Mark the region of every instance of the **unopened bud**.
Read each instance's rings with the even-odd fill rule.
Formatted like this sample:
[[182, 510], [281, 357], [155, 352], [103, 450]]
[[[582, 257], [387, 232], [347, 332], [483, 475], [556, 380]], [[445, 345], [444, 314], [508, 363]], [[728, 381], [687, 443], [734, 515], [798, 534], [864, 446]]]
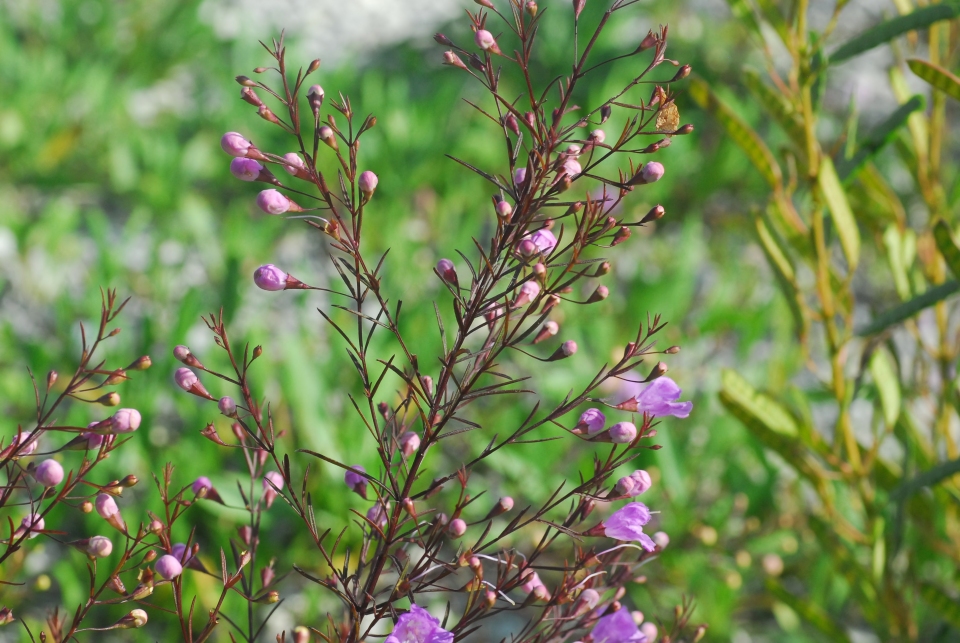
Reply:
[[434, 35], [434, 39], [436, 42], [445, 46], [454, 46], [454, 44], [448, 37], [443, 34], [438, 32]]
[[500, 54], [501, 52], [493, 35], [489, 31], [481, 29], [476, 32], [474, 40], [476, 45], [483, 50], [493, 54]]
[[443, 64], [452, 66], [460, 68], [466, 70], [468, 69], [466, 65], [458, 55], [452, 51], [446, 51], [443, 55]]
[[607, 121], [610, 117], [612, 113], [612, 107], [609, 103], [602, 106], [600, 110], [601, 119], [600, 122], [602, 124]]
[[505, 496], [500, 498], [496, 504], [492, 507], [485, 518], [487, 520], [512, 510], [514, 506], [514, 501], [510, 496]]
[[296, 627], [293, 631], [293, 643], [310, 643], [311, 634], [309, 628], [301, 625]]
[[376, 174], [368, 170], [361, 173], [358, 180], [358, 187], [366, 199], [371, 198], [378, 184], [378, 178]]
[[324, 97], [324, 89], [319, 85], [312, 85], [307, 92], [307, 98], [312, 111], [316, 114], [318, 113], [323, 103]]
[[547, 296], [543, 305], [540, 311], [540, 314], [544, 314], [560, 304], [561, 300], [559, 296], [555, 294], [550, 294], [552, 295]]
[[335, 150], [338, 149], [338, 145], [335, 132], [331, 127], [324, 125], [319, 128], [318, 133], [318, 137], [329, 147]]
[[267, 587], [271, 584], [275, 577], [275, 571], [272, 566], [268, 566], [261, 569], [260, 574], [261, 582], [263, 588]]
[[242, 100], [254, 106], [259, 108], [264, 106], [262, 102], [257, 95], [253, 88], [249, 87], [242, 87], [240, 96]]
[[119, 394], [115, 392], [111, 392], [102, 396], [95, 401], [102, 405], [106, 406], [111, 407], [119, 405], [121, 400]]
[[448, 259], [444, 258], [439, 260], [436, 266], [437, 272], [443, 280], [445, 282], [456, 287], [458, 284], [458, 277], [453, 262]]
[[52, 370], [48, 372], [47, 379], [47, 391], [50, 391], [56, 382], [58, 378], [58, 374], [56, 370]]
[[467, 525], [465, 521], [459, 518], [451, 520], [447, 528], [448, 533], [454, 538], [460, 538], [467, 532]]
[[191, 394], [210, 400], [214, 399], [204, 387], [195, 373], [188, 368], [178, 368], [175, 373], [175, 382], [181, 389]]
[[630, 228], [626, 226], [622, 226], [617, 232], [614, 237], [611, 243], [612, 246], [616, 246], [630, 238], [632, 233]]
[[516, 118], [512, 113], [508, 113], [504, 119], [504, 123], [507, 128], [517, 136], [521, 135], [518, 122]]
[[555, 361], [568, 358], [576, 353], [578, 349], [576, 342], [572, 340], [568, 340], [561, 345], [546, 361]]
[[270, 108], [265, 105], [261, 105], [258, 109], [258, 115], [265, 120], [271, 123], [275, 124], [279, 124], [279, 118], [274, 114]]
[[609, 431], [610, 442], [617, 444], [629, 444], [637, 437], [637, 428], [633, 423], [627, 422], [621, 422], [612, 426]]
[[143, 609], [134, 609], [114, 624], [111, 629], [134, 629], [142, 627], [148, 622], [148, 615]]
[[685, 124], [673, 132], [674, 135], [688, 135], [694, 131], [694, 126], [691, 124]]
[[119, 383], [124, 381], [128, 379], [124, 370], [125, 369], [118, 369], [114, 371], [104, 380], [103, 385], [106, 386], [111, 386]]
[[179, 560], [167, 553], [158, 560], [154, 568], [156, 574], [165, 580], [172, 580], [182, 574], [183, 568]]
[[353, 465], [350, 470], [345, 470], [344, 480], [345, 484], [352, 490], [366, 500], [367, 494], [367, 480], [365, 476], [365, 469], [359, 465]]
[[668, 365], [664, 362], [660, 361], [653, 368], [648, 376], [643, 382], [649, 382], [660, 377], [665, 374], [668, 370]]
[[598, 302], [607, 298], [609, 294], [609, 291], [607, 287], [603, 285], [599, 285], [593, 293], [586, 302], [587, 304], [594, 303]]
[[224, 396], [219, 399], [218, 404], [218, 409], [224, 416], [231, 417], [237, 417], [237, 409], [236, 404], [232, 397], [228, 396]]
[[640, 223], [642, 224], [657, 220], [661, 218], [665, 215], [665, 210], [662, 205], [657, 204], [641, 219]]
[[689, 64], [685, 64], [680, 68], [670, 82], [676, 82], [681, 80], [685, 78], [690, 74], [692, 69]]
[[129, 365], [124, 369], [130, 371], [141, 371], [149, 369], [152, 365], [152, 361], [150, 357], [146, 355], [140, 357]]
[[61, 483], [64, 477], [64, 470], [61, 464], [55, 460], [48, 459], [41, 462], [33, 471], [33, 476], [39, 484], [47, 488], [54, 487]]
[[544, 324], [534, 339], [532, 344], [536, 344], [549, 338], [556, 335], [559, 331], [559, 325], [554, 321], [551, 320], [544, 323]]
[[578, 19], [586, 4], [586, 0], [573, 0], [573, 6], [575, 14], [575, 19]]
[[152, 519], [148, 526], [148, 531], [154, 534], [159, 534], [163, 529], [163, 523], [157, 519]]

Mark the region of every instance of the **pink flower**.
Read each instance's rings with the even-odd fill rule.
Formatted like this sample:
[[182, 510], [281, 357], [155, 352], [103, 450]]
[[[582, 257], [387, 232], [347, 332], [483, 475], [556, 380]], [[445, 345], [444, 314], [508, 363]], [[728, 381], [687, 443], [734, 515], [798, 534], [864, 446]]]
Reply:
[[373, 172], [368, 170], [361, 173], [358, 179], [358, 187], [365, 197], [369, 199], [374, 192], [378, 184], [378, 176]]
[[616, 444], [629, 444], [636, 438], [637, 432], [637, 428], [633, 423], [627, 422], [621, 422], [612, 426], [609, 431], [610, 441]]
[[305, 164], [302, 158], [299, 154], [291, 152], [286, 154], [282, 157], [286, 162], [283, 166], [288, 173], [292, 175], [297, 175], [299, 170], [305, 170], [306, 168]]
[[637, 404], [637, 411], [647, 413], [653, 416], [663, 416], [670, 415], [680, 418], [688, 417], [692, 409], [692, 402], [677, 402], [682, 392], [674, 380], [666, 376], [661, 376], [653, 381], [639, 393], [635, 397]]
[[444, 258], [437, 261], [436, 268], [437, 272], [445, 282], [455, 286], [458, 282], [457, 275], [453, 262], [448, 259]]
[[650, 521], [651, 515], [649, 509], [641, 502], [631, 502], [613, 514], [603, 522], [604, 534], [609, 537], [623, 541], [638, 541], [646, 551], [654, 551], [656, 546], [653, 540], [643, 532], [643, 527]]
[[400, 450], [405, 457], [409, 457], [419, 449], [421, 442], [421, 440], [417, 432], [409, 431], [400, 436], [399, 441]]
[[[344, 476], [344, 480], [347, 486], [366, 500], [367, 479], [363, 476], [353, 471], [347, 470]], [[359, 465], [353, 465], [351, 468], [365, 473], [365, 469]]]
[[214, 488], [212, 483], [208, 477], [204, 476], [200, 476], [191, 484], [191, 490], [196, 496], [207, 497]]
[[385, 639], [384, 643], [453, 643], [454, 635], [441, 627], [439, 619], [432, 617], [428, 611], [415, 604], [411, 604], [410, 610], [399, 617], [392, 633]]
[[534, 281], [527, 281], [521, 285], [519, 293], [513, 302], [513, 306], [516, 308], [521, 307], [530, 303], [535, 300], [540, 293], [541, 287]]
[[109, 538], [102, 536], [94, 536], [86, 541], [86, 545], [84, 550], [89, 556], [100, 558], [105, 558], [111, 554], [113, 546]]
[[140, 413], [135, 409], [124, 408], [116, 411], [112, 417], [112, 433], [129, 433], [134, 431], [140, 426], [142, 418]]
[[499, 53], [499, 51], [495, 38], [489, 31], [480, 29], [475, 33], [475, 44], [484, 51], [490, 51], [493, 53]]
[[34, 471], [34, 476], [38, 483], [45, 487], [54, 487], [62, 482], [64, 475], [64, 471], [62, 465], [55, 460], [49, 459], [40, 463]]
[[16, 448], [18, 445], [25, 444], [18, 453], [18, 457], [30, 455], [36, 451], [38, 447], [38, 440], [36, 439], [31, 440], [32, 433], [29, 431], [24, 431], [12, 437], [11, 447]]
[[267, 264], [259, 267], [255, 272], [254, 277], [255, 284], [261, 289], [268, 291], [280, 291], [285, 289], [288, 274], [271, 264]]
[[222, 136], [220, 143], [223, 150], [230, 155], [234, 157], [245, 157], [248, 150], [252, 147], [252, 143], [240, 134], [236, 132], [228, 132]]
[[162, 578], [166, 580], [171, 580], [181, 575], [183, 568], [181, 563], [175, 556], [167, 554], [160, 557], [155, 566], [156, 573]]
[[256, 198], [256, 202], [259, 208], [268, 214], [275, 215], [279, 215], [284, 213], [291, 209], [291, 200], [275, 189], [268, 189], [260, 192]]
[[549, 254], [554, 249], [557, 244], [557, 238], [550, 230], [543, 228], [523, 237], [532, 241], [540, 252], [545, 255]]
[[652, 483], [650, 476], [646, 471], [640, 470], [636, 470], [628, 476], [619, 479], [615, 486], [615, 490], [619, 495], [629, 497], [634, 497], [643, 493], [651, 487]]
[[24, 534], [27, 534], [27, 538], [31, 539], [40, 535], [40, 531], [44, 529], [45, 523], [44, 519], [37, 513], [32, 513], [21, 520], [21, 524], [14, 534], [14, 539], [18, 538]]
[[448, 532], [453, 538], [458, 538], [464, 535], [467, 530], [467, 525], [465, 521], [459, 518], [456, 518], [451, 521], [448, 527]]
[[264, 168], [260, 163], [252, 159], [242, 158], [234, 158], [230, 165], [230, 172], [238, 179], [249, 182], [257, 180], [261, 172]]
[[97, 496], [95, 504], [97, 512], [101, 517], [107, 520], [119, 514], [119, 509], [114, 499], [110, 494], [102, 493]]
[[267, 506], [269, 508], [278, 495], [278, 490], [284, 489], [284, 480], [282, 475], [276, 471], [269, 471], [264, 476], [262, 483], [264, 491], [264, 499]]

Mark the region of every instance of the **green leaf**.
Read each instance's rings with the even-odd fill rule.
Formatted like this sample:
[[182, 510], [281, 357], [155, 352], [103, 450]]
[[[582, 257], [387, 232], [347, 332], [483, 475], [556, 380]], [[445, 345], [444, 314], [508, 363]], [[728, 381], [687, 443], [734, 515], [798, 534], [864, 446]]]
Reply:
[[922, 95], [915, 95], [897, 109], [882, 123], [873, 129], [850, 158], [838, 160], [836, 170], [841, 182], [845, 182], [854, 176], [861, 167], [893, 139], [899, 128], [906, 124], [908, 119], [913, 112], [921, 110], [925, 107], [925, 101]]
[[919, 593], [928, 604], [945, 620], [953, 627], [960, 629], [960, 604], [959, 604], [936, 586], [930, 583], [921, 583], [919, 587]]
[[916, 59], [910, 59], [907, 61], [909, 67], [914, 73], [937, 89], [944, 92], [956, 100], [960, 100], [960, 78], [942, 67], [933, 64], [927, 61]]
[[938, 249], [954, 277], [960, 279], [960, 250], [954, 240], [950, 228], [946, 222], [941, 219], [936, 222], [933, 229], [934, 238]]
[[762, 39], [763, 37], [759, 22], [756, 16], [746, 0], [727, 0], [727, 3], [735, 19], [742, 24], [746, 24], [754, 34]]
[[776, 580], [768, 578], [766, 582], [766, 588], [772, 596], [788, 606], [801, 616], [804, 622], [814, 627], [826, 636], [828, 640], [838, 643], [849, 643], [850, 639], [843, 627], [835, 621], [823, 607], [810, 600], [798, 597], [789, 592]]
[[960, 284], [956, 281], [950, 281], [928, 290], [924, 293], [876, 317], [872, 322], [856, 331], [857, 336], [865, 337], [876, 334], [915, 315], [924, 309], [941, 301], [960, 290]]
[[892, 429], [895, 425], [900, 413], [901, 401], [901, 391], [895, 362], [885, 348], [878, 348], [871, 357], [869, 366], [870, 372], [878, 391], [884, 418], [886, 425]]
[[849, 270], [851, 274], [856, 268], [859, 260], [860, 246], [860, 237], [856, 222], [843, 188], [830, 158], [824, 155], [818, 175], [818, 184], [834, 221], [843, 251], [849, 265]]
[[793, 265], [777, 238], [761, 217], [757, 216], [755, 221], [757, 236], [766, 257], [774, 272], [778, 285], [787, 301], [794, 319], [798, 336], [801, 338], [805, 337], [807, 328], [805, 316], [801, 307], [802, 297], [795, 279], [795, 270]]
[[911, 229], [902, 234], [897, 225], [891, 224], [884, 232], [883, 239], [894, 280], [894, 284], [901, 299], [905, 301], [910, 299], [912, 292], [907, 271], [912, 262], [915, 255], [916, 237]]
[[700, 107], [714, 115], [737, 145], [744, 151], [750, 160], [773, 189], [779, 191], [782, 186], [782, 172], [774, 157], [758, 134], [730, 107], [720, 100], [704, 80], [696, 78], [689, 85], [689, 95]]
[[927, 470], [903, 482], [891, 491], [891, 498], [895, 500], [904, 499], [924, 488], [936, 485], [946, 479], [960, 473], [960, 458], [942, 462]]
[[764, 81], [755, 70], [747, 68], [743, 70], [743, 82], [757, 100], [758, 104], [768, 111], [800, 150], [805, 151], [806, 137], [802, 122], [790, 101]]
[[870, 28], [839, 47], [829, 57], [828, 64], [836, 64], [858, 55], [908, 32], [925, 28], [940, 21], [952, 19], [960, 15], [960, 3], [956, 0], [947, 1], [918, 9], [907, 15], [899, 16], [883, 22]]

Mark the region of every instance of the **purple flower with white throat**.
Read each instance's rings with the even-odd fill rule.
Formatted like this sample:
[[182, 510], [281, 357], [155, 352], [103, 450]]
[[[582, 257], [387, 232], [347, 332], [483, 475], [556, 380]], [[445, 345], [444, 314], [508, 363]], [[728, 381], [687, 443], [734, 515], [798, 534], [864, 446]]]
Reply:
[[622, 608], [615, 612], [602, 617], [598, 620], [591, 634], [594, 643], [645, 643], [648, 639], [639, 629], [628, 609]]
[[646, 551], [653, 551], [657, 548], [653, 540], [643, 531], [643, 527], [651, 520], [651, 514], [647, 506], [639, 502], [630, 502], [602, 522], [603, 533], [608, 537], [623, 541], [638, 541]]
[[661, 376], [653, 381], [639, 393], [635, 397], [638, 412], [646, 413], [652, 416], [665, 416], [670, 415], [680, 418], [688, 417], [692, 409], [692, 402], [677, 402], [682, 392], [674, 380], [667, 376]]
[[383, 643], [453, 643], [454, 635], [441, 627], [439, 619], [434, 618], [428, 611], [415, 604], [411, 604], [410, 610], [399, 617], [393, 630]]

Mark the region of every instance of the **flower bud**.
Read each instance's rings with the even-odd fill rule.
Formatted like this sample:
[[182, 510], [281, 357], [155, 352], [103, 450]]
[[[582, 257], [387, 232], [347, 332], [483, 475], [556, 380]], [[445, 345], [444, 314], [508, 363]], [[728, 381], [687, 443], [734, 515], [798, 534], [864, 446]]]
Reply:
[[551, 294], [546, 298], [544, 303], [540, 311], [540, 314], [544, 314], [560, 304], [561, 300], [559, 296], [555, 294]]
[[501, 52], [493, 35], [489, 31], [481, 29], [476, 32], [474, 40], [476, 45], [481, 49], [485, 51], [488, 51], [493, 54], [500, 54]]
[[620, 496], [625, 497], [635, 497], [643, 493], [650, 488], [652, 482], [649, 474], [645, 471], [641, 470], [637, 470], [629, 475], [619, 479], [613, 490]]
[[148, 622], [148, 615], [143, 609], [134, 609], [114, 624], [111, 629], [134, 629], [142, 627]]
[[192, 491], [198, 499], [209, 499], [222, 504], [222, 500], [208, 477], [204, 476], [200, 476], [192, 483], [191, 488]]
[[665, 215], [665, 210], [662, 205], [659, 204], [654, 207], [641, 219], [640, 223], [642, 224], [657, 220], [661, 218]]
[[366, 516], [370, 522], [374, 524], [382, 530], [387, 524], [387, 512], [385, 506], [378, 501], [376, 504], [367, 511]]
[[111, 495], [105, 493], [101, 493], [97, 496], [95, 505], [97, 513], [112, 526], [123, 533], [126, 533], [126, 527], [115, 500]]
[[344, 481], [348, 487], [363, 498], [367, 499], [367, 480], [365, 476], [360, 474], [365, 473], [365, 469], [359, 465], [354, 465], [350, 468], [356, 471], [346, 470], [344, 477]]
[[300, 212], [304, 210], [302, 208], [282, 193], [274, 189], [268, 189], [260, 192], [256, 199], [256, 203], [261, 210], [268, 214], [275, 215], [279, 215], [289, 211]]
[[591, 588], [587, 588], [582, 591], [579, 596], [575, 608], [575, 615], [579, 616], [593, 609], [598, 604], [601, 597], [600, 596], [599, 592]]
[[535, 243], [529, 239], [523, 239], [517, 246], [517, 254], [521, 257], [525, 259], [529, 258], [535, 255], [538, 251]]
[[37, 513], [32, 513], [21, 520], [20, 526], [14, 533], [14, 540], [18, 539], [24, 535], [29, 539], [39, 536], [45, 525], [45, 520]]
[[664, 169], [663, 165], [656, 161], [652, 161], [645, 164], [640, 171], [630, 182], [630, 184], [646, 184], [653, 183], [660, 180], [664, 174]]
[[652, 539], [660, 549], [665, 549], [669, 545], [670, 539], [668, 534], [662, 531], [658, 531], [653, 534]]
[[402, 455], [408, 458], [416, 452], [420, 448], [421, 440], [417, 433], [409, 431], [399, 437], [399, 444]]
[[629, 239], [632, 233], [630, 228], [626, 226], [621, 226], [615, 235], [611, 243], [611, 246], [615, 246], [620, 244]]
[[188, 368], [182, 367], [175, 371], [175, 381], [178, 386], [185, 391], [192, 394], [206, 399], [213, 400], [212, 396], [207, 391], [200, 381], [196, 374]]
[[163, 529], [163, 523], [157, 519], [152, 519], [148, 526], [148, 532], [155, 534], [159, 534]]
[[496, 210], [498, 217], [507, 220], [510, 218], [513, 212], [513, 209], [509, 202], [504, 200], [500, 200], [496, 206]]
[[682, 65], [670, 82], [676, 82], [681, 80], [687, 77], [691, 73], [692, 67], [688, 64]]
[[96, 400], [96, 403], [109, 407], [116, 406], [120, 403], [121, 399], [118, 393], [114, 392], [110, 392], [105, 394]]
[[282, 475], [276, 471], [269, 471], [264, 476], [262, 483], [264, 491], [263, 497], [268, 509], [278, 495], [278, 490], [283, 490], [285, 482]]
[[263, 587], [267, 587], [271, 584], [275, 577], [275, 571], [272, 566], [268, 566], [261, 569], [260, 574], [261, 582]]
[[370, 199], [374, 192], [378, 184], [378, 178], [376, 174], [368, 170], [361, 173], [358, 179], [358, 187], [366, 199]]
[[[136, 409], [124, 408], [116, 411], [111, 418], [111, 433], [130, 433], [135, 431], [140, 426], [142, 418], [140, 413]], [[91, 446], [90, 448], [99, 448], [99, 442], [95, 447]]]
[[533, 340], [533, 344], [536, 344], [548, 338], [556, 335], [559, 331], [559, 326], [556, 322], [551, 320], [546, 322]]
[[181, 575], [183, 570], [181, 563], [173, 555], [167, 554], [160, 557], [154, 567], [155, 573], [165, 580], [171, 580]]
[[318, 137], [329, 147], [335, 150], [338, 149], [338, 145], [335, 132], [331, 127], [324, 125], [319, 128], [318, 133]]
[[514, 183], [518, 188], [525, 182], [526, 178], [527, 172], [525, 167], [518, 167], [514, 172]]
[[444, 60], [443, 64], [457, 67], [465, 70], [469, 69], [458, 55], [452, 51], [446, 51], [443, 55]]
[[436, 267], [437, 272], [445, 282], [454, 286], [457, 286], [458, 282], [458, 277], [453, 262], [448, 259], [444, 258], [439, 260]]
[[308, 178], [309, 174], [306, 166], [301, 156], [294, 152], [285, 154], [283, 157], [284, 161], [283, 168], [290, 174], [299, 178]]
[[608, 103], [602, 106], [600, 110], [601, 119], [600, 122], [602, 124], [607, 121], [610, 117], [612, 113], [612, 106]]
[[91, 538], [82, 540], [75, 543], [83, 552], [92, 557], [97, 558], [103, 558], [107, 557], [112, 553], [113, 545], [109, 538], [102, 536], [95, 536]]
[[607, 287], [603, 285], [599, 285], [593, 293], [586, 302], [587, 304], [594, 303], [601, 301], [607, 298], [609, 294], [609, 291]]
[[239, 157], [232, 160], [230, 166], [230, 172], [237, 178], [241, 180], [251, 182], [257, 180], [260, 176], [262, 171], [265, 169], [263, 165], [252, 159]]
[[64, 471], [62, 465], [55, 460], [47, 459], [42, 462], [34, 469], [33, 474], [37, 482], [44, 487], [54, 487], [62, 482], [64, 475]]
[[309, 88], [307, 95], [308, 101], [314, 114], [317, 114], [323, 103], [325, 93], [323, 89], [320, 85], [314, 85]]
[[310, 643], [311, 634], [309, 628], [301, 625], [294, 628], [293, 633], [293, 643]]
[[568, 158], [563, 164], [561, 169], [571, 178], [579, 176], [582, 172], [582, 168], [579, 162], [572, 158]]
[[519, 125], [516, 118], [512, 113], [508, 113], [504, 118], [504, 124], [509, 131], [513, 132], [516, 136], [520, 135]]
[[575, 433], [585, 433], [588, 435], [594, 435], [603, 431], [606, 419], [604, 413], [596, 408], [590, 408], [582, 413], [574, 430]]
[[497, 503], [490, 510], [484, 520], [489, 520], [489, 519], [507, 512], [511, 510], [514, 506], [514, 500], [508, 496], [504, 496], [499, 499]]
[[248, 151], [253, 147], [252, 143], [240, 134], [236, 132], [228, 132], [222, 136], [220, 143], [223, 150], [231, 156], [236, 157], [246, 157]]
[[224, 396], [219, 399], [218, 404], [218, 408], [222, 415], [229, 417], [237, 417], [237, 409], [236, 404], [232, 397], [228, 396]]
[[519, 293], [512, 304], [513, 308], [518, 308], [526, 305], [534, 301], [539, 296], [541, 289], [539, 284], [535, 281], [530, 280], [523, 283], [520, 288]]
[[629, 444], [637, 437], [637, 428], [633, 423], [627, 422], [620, 422], [610, 427], [609, 434], [610, 441], [616, 444]]
[[685, 124], [681, 126], [681, 127], [674, 131], [674, 135], [688, 135], [694, 131], [694, 126], [691, 124]]
[[578, 19], [586, 4], [586, 0], [573, 0], [573, 4], [575, 15], [575, 19]]
[[561, 345], [546, 361], [555, 361], [567, 358], [575, 354], [579, 348], [574, 340], [568, 340]]
[[658, 629], [656, 625], [649, 621], [644, 623], [640, 626], [640, 630], [646, 640], [651, 641], [657, 640]]
[[448, 533], [454, 538], [460, 538], [467, 532], [467, 525], [465, 521], [459, 518], [451, 520], [447, 528]]
[[268, 106], [264, 105], [260, 105], [258, 109], [258, 115], [265, 120], [271, 123], [275, 124], [279, 124], [279, 118], [272, 111]]
[[594, 129], [590, 135], [590, 139], [596, 144], [602, 144], [605, 139], [605, 132], [601, 129]]
[[241, 99], [251, 105], [259, 108], [264, 106], [253, 88], [249, 87], [243, 87], [241, 90]]

